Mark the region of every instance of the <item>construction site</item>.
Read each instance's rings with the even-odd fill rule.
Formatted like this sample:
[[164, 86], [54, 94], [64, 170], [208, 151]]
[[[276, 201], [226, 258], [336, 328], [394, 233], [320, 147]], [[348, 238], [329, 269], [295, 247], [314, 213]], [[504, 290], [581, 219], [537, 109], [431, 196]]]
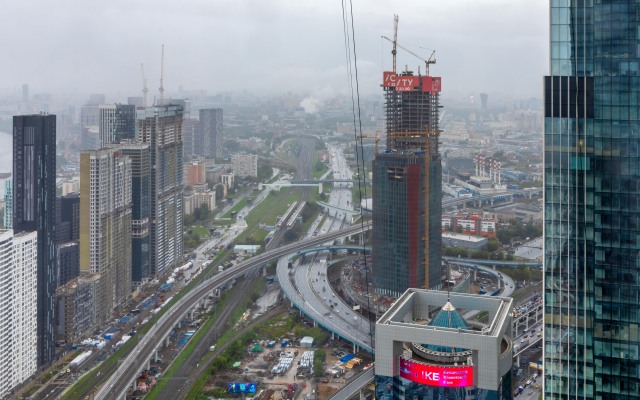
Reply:
[[[397, 38], [398, 17], [394, 16], [394, 39], [382, 37], [392, 43], [393, 66], [391, 71], [384, 71], [382, 86], [384, 91], [386, 123], [386, 148], [383, 152], [376, 154], [373, 163], [373, 179], [372, 183], [373, 209], [386, 211], [373, 214], [373, 276], [375, 290], [382, 295], [397, 297], [409, 287], [437, 289], [441, 287], [441, 241], [442, 167], [439, 149], [439, 120], [441, 77], [430, 76], [430, 65], [435, 63], [435, 51], [426, 59], [399, 44]], [[417, 74], [407, 68], [402, 72], [396, 70], [396, 57], [398, 48], [424, 62], [424, 75], [418, 70]]]

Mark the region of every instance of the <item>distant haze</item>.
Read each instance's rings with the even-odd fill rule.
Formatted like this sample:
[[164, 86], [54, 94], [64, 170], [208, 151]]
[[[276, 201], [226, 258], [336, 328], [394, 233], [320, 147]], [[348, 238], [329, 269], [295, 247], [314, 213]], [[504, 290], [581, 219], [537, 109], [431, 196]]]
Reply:
[[12, 172], [12, 137], [10, 134], [0, 131], [0, 172]]
[[[0, 131], [0, 173], [12, 172], [12, 136], [4, 132]], [[4, 180], [0, 178], [0, 196], [4, 197]]]
[[[4, 2], [0, 16], [0, 52], [0, 89], [19, 93], [21, 84], [28, 83], [32, 93], [125, 93], [139, 96], [142, 86], [140, 63], [144, 62], [150, 95], [156, 94], [159, 85], [161, 44], [165, 44], [165, 87], [168, 94], [179, 90], [206, 90], [211, 93], [248, 91], [257, 94], [292, 92], [303, 93], [322, 92], [348, 93], [341, 3], [322, 0], [293, 1], [289, 0], [182, 0], [178, 1], [118, 0], [99, 2], [80, 0], [22, 0]], [[437, 1], [411, 0], [391, 2], [384, 0], [353, 0], [360, 89], [362, 94], [379, 93], [382, 70], [391, 69], [391, 45], [379, 36], [393, 37], [393, 13], [400, 16], [398, 42], [425, 58], [436, 48], [437, 64], [431, 68], [432, 75], [443, 76], [443, 92], [461, 95], [480, 92], [499, 92], [516, 96], [540, 96], [542, 78], [548, 66], [548, 2], [517, 0], [459, 0]], [[415, 73], [422, 62], [398, 49], [398, 70], [407, 64]]]

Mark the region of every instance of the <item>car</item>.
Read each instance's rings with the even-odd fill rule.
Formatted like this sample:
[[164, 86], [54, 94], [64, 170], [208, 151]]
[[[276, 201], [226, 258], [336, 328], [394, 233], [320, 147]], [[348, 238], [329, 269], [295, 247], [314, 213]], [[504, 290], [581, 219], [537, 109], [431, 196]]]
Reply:
[[373, 361], [372, 363], [366, 364], [363, 368], [363, 370], [367, 370], [374, 366], [374, 365]]
[[530, 378], [525, 384], [525, 387], [531, 385], [532, 381]]

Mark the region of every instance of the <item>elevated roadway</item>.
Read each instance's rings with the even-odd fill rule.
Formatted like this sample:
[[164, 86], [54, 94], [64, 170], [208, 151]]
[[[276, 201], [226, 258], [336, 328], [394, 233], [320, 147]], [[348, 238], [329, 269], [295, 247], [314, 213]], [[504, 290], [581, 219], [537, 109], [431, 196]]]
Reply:
[[121, 363], [116, 371], [96, 393], [94, 399], [124, 399], [130, 386], [134, 384], [138, 372], [147, 366], [155, 350], [159, 348], [170, 332], [191, 309], [220, 286], [227, 282], [239, 277], [271, 260], [299, 251], [311, 246], [315, 246], [371, 229], [371, 224], [364, 224], [321, 235], [259, 254], [228, 269], [201, 283], [187, 293], [174, 304], [160, 317]]
[[[314, 322], [330, 332], [346, 340], [357, 347], [373, 353], [372, 327], [361, 315], [351, 311], [351, 307], [342, 301], [332, 290], [326, 279], [326, 264], [322, 267], [312, 265], [296, 267], [292, 272], [294, 279], [290, 279], [288, 265], [292, 255], [283, 257], [278, 261], [277, 272], [278, 280], [282, 290], [291, 303]], [[311, 284], [312, 279], [317, 285]]]

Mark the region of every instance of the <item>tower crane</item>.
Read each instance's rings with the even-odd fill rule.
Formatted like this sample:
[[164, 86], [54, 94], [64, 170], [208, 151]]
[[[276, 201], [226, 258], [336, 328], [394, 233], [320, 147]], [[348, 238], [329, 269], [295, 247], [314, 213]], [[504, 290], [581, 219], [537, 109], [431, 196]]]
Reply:
[[425, 62], [426, 76], [429, 76], [429, 64], [436, 64], [435, 55], [435, 50], [433, 51], [428, 59], [425, 59], [419, 55], [405, 47], [397, 43], [397, 33], [396, 33], [393, 40], [385, 36], [382, 36], [383, 39], [385, 39], [393, 44], [393, 48], [392, 52], [393, 56], [393, 67], [394, 67], [393, 71], [395, 72], [396, 60], [396, 46], [402, 49], [408, 53]]
[[358, 134], [357, 139], [374, 139], [375, 141], [375, 149], [374, 147], [375, 154], [378, 154], [378, 147], [381, 136], [379, 136], [379, 131], [376, 131], [374, 136], [366, 135], [359, 135]]
[[[393, 64], [393, 69], [394, 75], [396, 72], [396, 62], [397, 48], [396, 50], [397, 42], [397, 36], [398, 24], [399, 16], [394, 14], [394, 38], [392, 42], [393, 44], [392, 54]], [[385, 37], [388, 41], [389, 39]]]
[[148, 94], [147, 80], [145, 76], [143, 63], [141, 63], [141, 69], [143, 85], [143, 91], [142, 89], [143, 95], [143, 107], [147, 108], [147, 92]]
[[162, 45], [161, 60], [161, 64], [160, 85], [159, 90], [160, 100], [160, 106], [164, 106], [164, 88], [163, 84], [164, 70], [164, 44]]

